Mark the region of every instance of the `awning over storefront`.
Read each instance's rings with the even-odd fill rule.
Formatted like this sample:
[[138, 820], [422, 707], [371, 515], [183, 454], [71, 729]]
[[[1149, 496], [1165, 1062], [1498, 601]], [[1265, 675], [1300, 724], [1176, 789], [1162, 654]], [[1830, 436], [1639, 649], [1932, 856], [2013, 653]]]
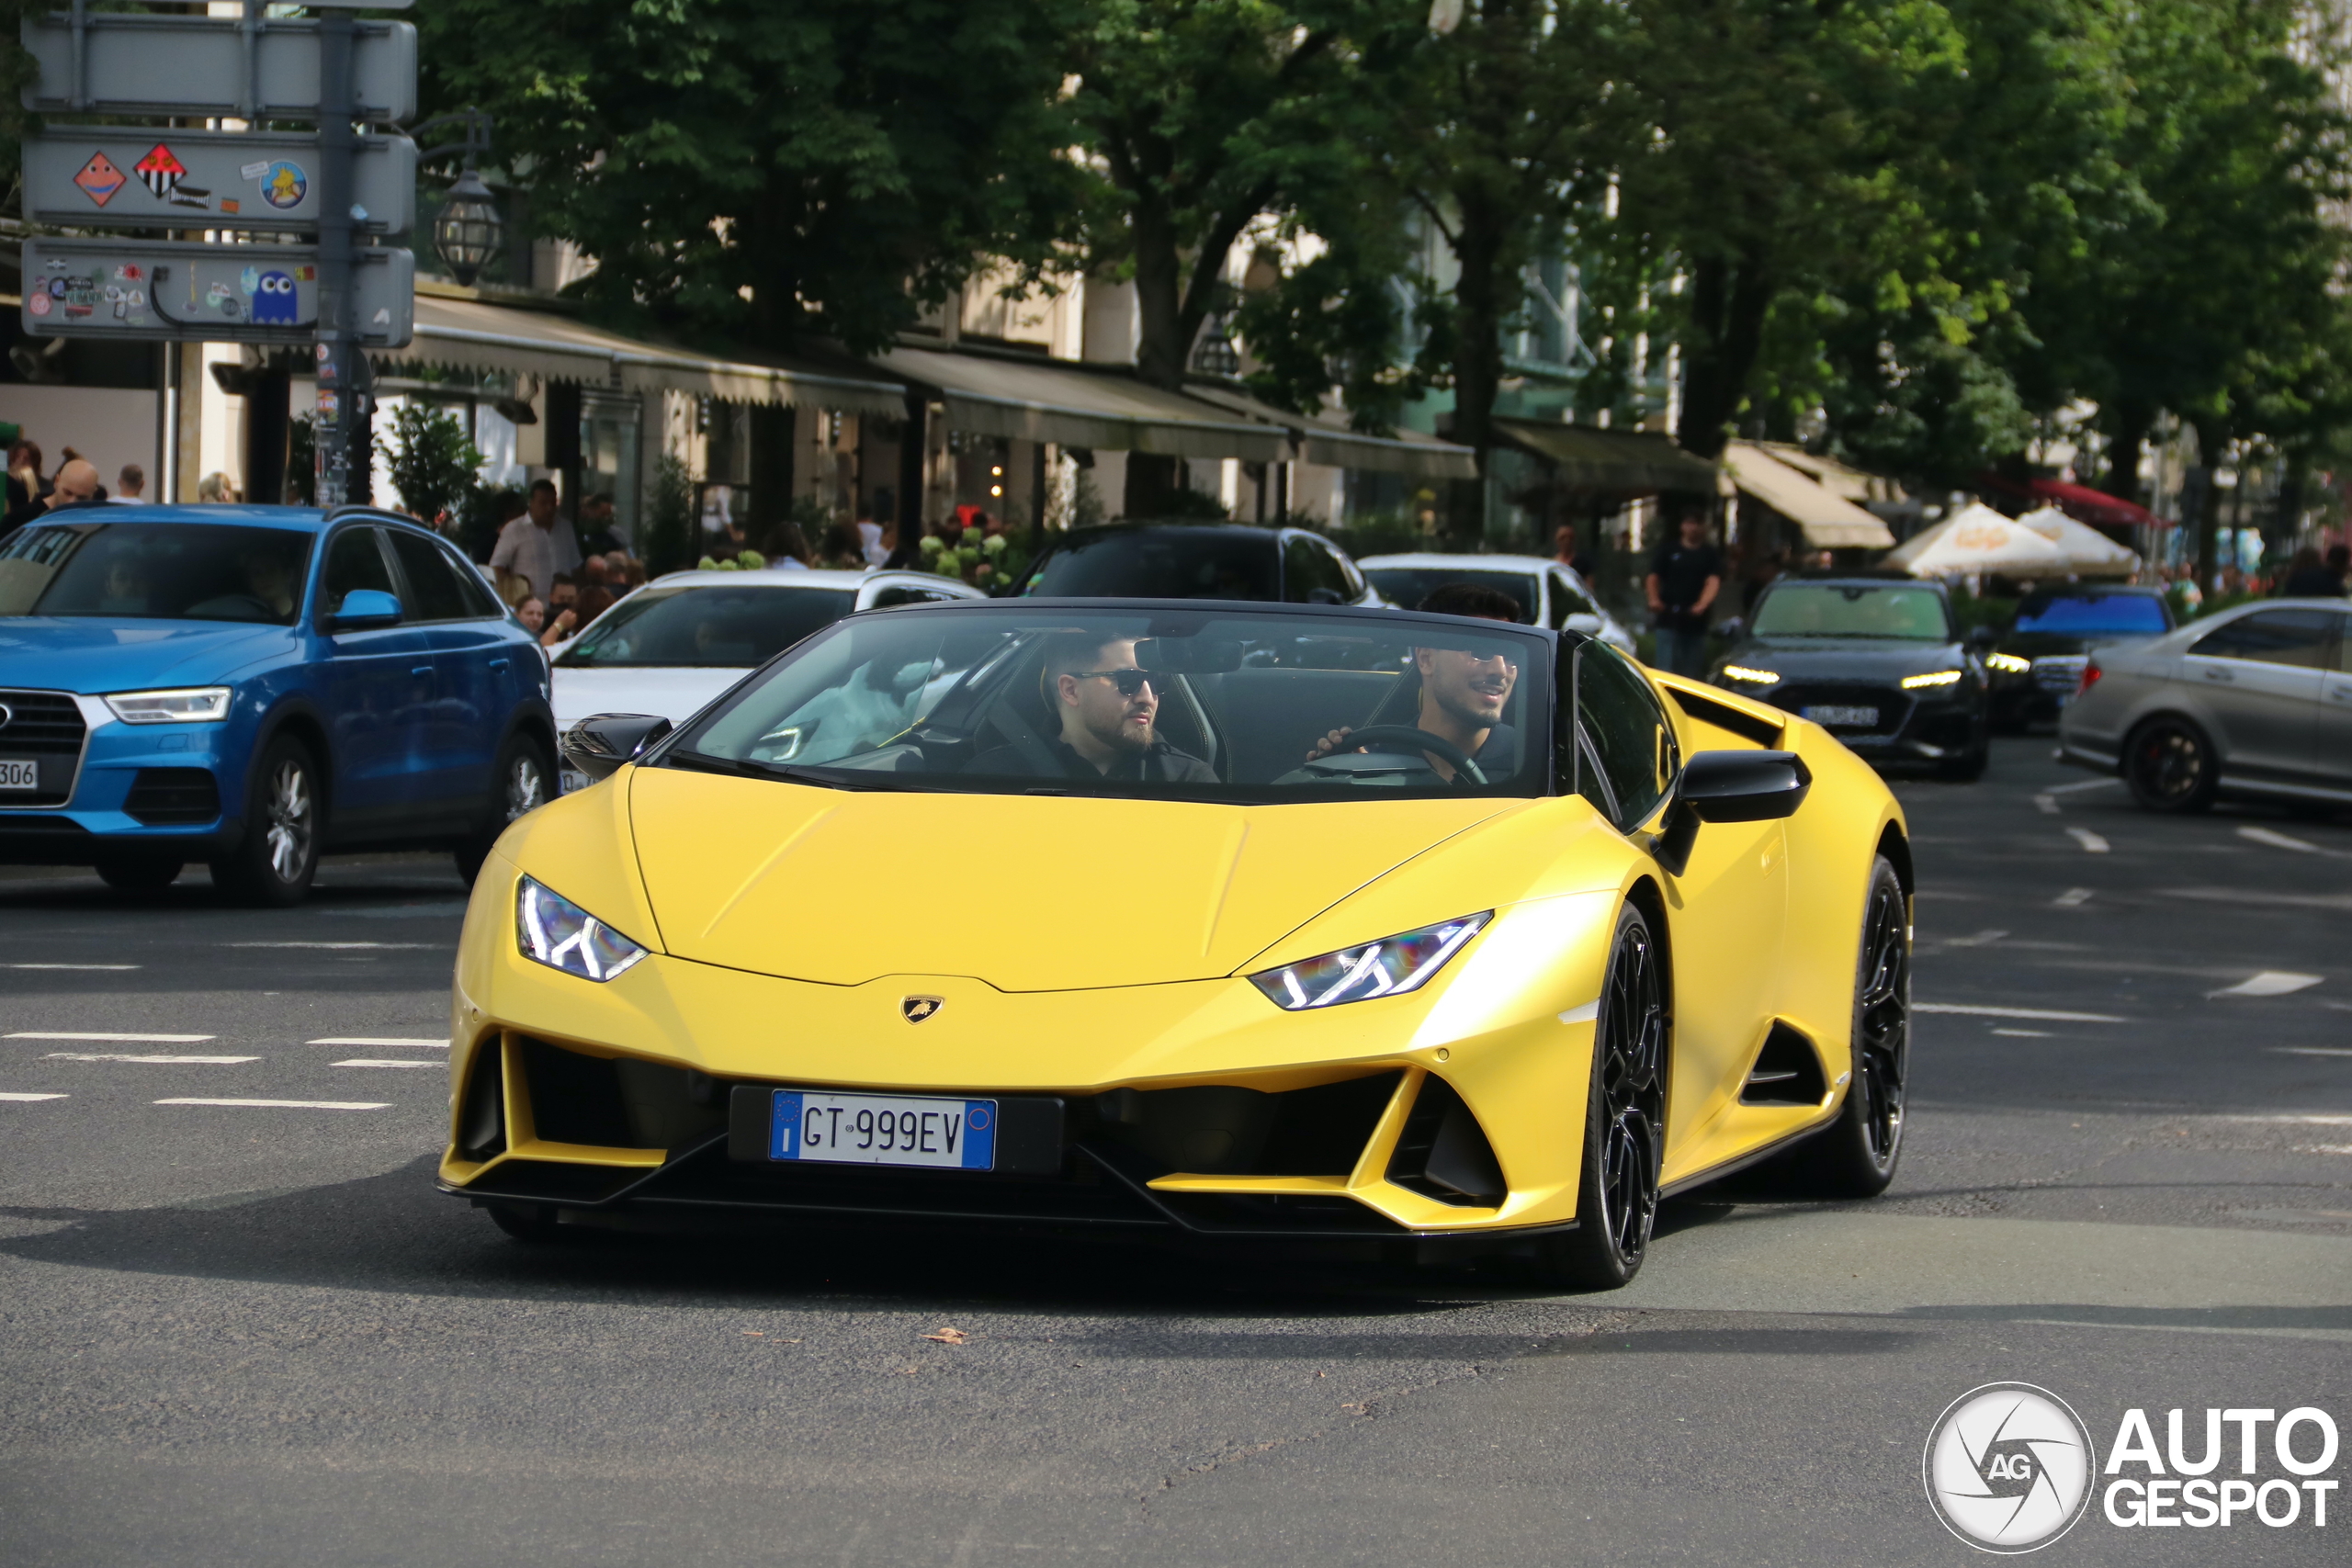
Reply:
[[1187, 388], [1188, 395], [1251, 419], [1287, 430], [1300, 459], [1308, 463], [1343, 468], [1396, 473], [1437, 480], [1475, 479], [1477, 473], [1474, 449], [1407, 429], [1385, 437], [1359, 432], [1332, 418], [1303, 415], [1283, 411], [1227, 388], [1197, 383]]
[[634, 340], [556, 314], [420, 294], [415, 302], [415, 332], [409, 347], [375, 355], [380, 365], [425, 364], [454, 370], [503, 372], [625, 391], [673, 390], [736, 403], [810, 406], [840, 412], [899, 416], [904, 412], [904, 388], [885, 379], [787, 359], [767, 364], [735, 360]]
[[1538, 458], [1552, 469], [1558, 482], [1569, 488], [1625, 494], [1684, 491], [1713, 492], [1717, 482], [1713, 466], [1679, 447], [1668, 436], [1646, 432], [1610, 430], [1546, 422], [1499, 418], [1493, 422], [1498, 434]]
[[1799, 526], [1808, 546], [1816, 548], [1890, 548], [1896, 541], [1882, 519], [1832, 492], [1750, 443], [1732, 442], [1722, 455], [1725, 470], [1739, 491], [1788, 518]]
[[950, 428], [975, 434], [1094, 449], [1136, 451], [1162, 456], [1269, 462], [1286, 460], [1289, 442], [1285, 432], [1196, 399], [1147, 385], [1123, 370], [1062, 361], [901, 346], [873, 356], [880, 369], [935, 394], [944, 404]]

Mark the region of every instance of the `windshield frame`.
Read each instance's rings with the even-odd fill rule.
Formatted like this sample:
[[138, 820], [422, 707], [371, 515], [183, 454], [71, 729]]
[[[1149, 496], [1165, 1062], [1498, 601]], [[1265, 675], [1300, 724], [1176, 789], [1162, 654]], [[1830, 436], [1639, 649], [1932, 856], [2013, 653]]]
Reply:
[[[1859, 581], [1849, 579], [1779, 579], [1770, 585], [1747, 619], [1747, 635], [1759, 639], [1777, 640], [1815, 639], [1833, 642], [1884, 641], [1927, 647], [1951, 644], [1961, 639], [1957, 618], [1949, 596], [1930, 583], [1895, 580]], [[1910, 637], [1881, 632], [1849, 632], [1771, 630], [1762, 626], [1763, 614], [1776, 595], [1790, 592], [1899, 592], [1922, 593], [1939, 602], [1943, 618], [1942, 634], [1932, 637]]]
[[[1072, 796], [1151, 802], [1182, 801], [1230, 807], [1458, 798], [1502, 803], [1544, 798], [1563, 793], [1554, 756], [1560, 698], [1555, 668], [1562, 637], [1581, 640], [1581, 635], [1521, 625], [1400, 610], [1386, 606], [1301, 604], [1277, 602], [1086, 598], [1011, 598], [893, 605], [846, 615], [774, 657], [716, 701], [649, 748], [636, 764], [733, 773], [839, 789], [998, 797]], [[1144, 794], [1115, 779], [1040, 778], [1020, 790], [967, 788], [953, 774], [900, 774], [816, 764], [764, 764], [701, 752], [695, 744], [795, 661], [822, 656], [827, 643], [881, 615], [941, 615], [1022, 620], [1056, 613], [1091, 619], [1163, 617], [1171, 622], [1283, 618], [1405, 627], [1420, 624], [1462, 635], [1465, 625], [1481, 628], [1477, 635], [1518, 639], [1526, 645], [1518, 680], [1539, 682], [1525, 701], [1521, 769], [1532, 775], [1513, 788], [1374, 791], [1342, 784], [1325, 787], [1218, 784], [1213, 789], [1164, 781]]]

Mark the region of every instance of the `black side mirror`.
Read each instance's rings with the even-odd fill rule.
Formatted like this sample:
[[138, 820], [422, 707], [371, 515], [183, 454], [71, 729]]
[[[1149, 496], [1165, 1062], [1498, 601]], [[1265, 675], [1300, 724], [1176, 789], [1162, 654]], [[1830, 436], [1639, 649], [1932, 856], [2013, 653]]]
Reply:
[[1808, 795], [1812, 778], [1804, 761], [1793, 752], [1723, 750], [1697, 753], [1687, 761], [1677, 782], [1675, 801], [1652, 848], [1653, 856], [1668, 874], [1679, 876], [1685, 869], [1701, 824], [1784, 819], [1796, 812]]
[[1746, 636], [1745, 621], [1739, 617], [1733, 617], [1719, 623], [1716, 630], [1726, 643], [1736, 643]]
[[599, 782], [610, 776], [672, 729], [672, 721], [662, 716], [630, 714], [601, 714], [583, 718], [564, 734], [560, 747], [565, 762]]

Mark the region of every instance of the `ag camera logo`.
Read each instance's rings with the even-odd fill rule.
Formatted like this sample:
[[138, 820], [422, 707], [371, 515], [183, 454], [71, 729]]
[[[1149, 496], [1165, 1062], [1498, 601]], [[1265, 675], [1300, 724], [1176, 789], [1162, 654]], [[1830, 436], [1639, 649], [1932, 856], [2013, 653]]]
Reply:
[[1929, 1502], [1942, 1523], [1964, 1542], [1991, 1553], [2019, 1554], [2035, 1551], [2064, 1536], [2081, 1518], [2090, 1499], [2098, 1461], [2087, 1429], [2071, 1407], [2047, 1390], [2022, 1382], [1996, 1382], [1973, 1389], [1948, 1406], [1932, 1427], [1923, 1456], [1923, 1480]]

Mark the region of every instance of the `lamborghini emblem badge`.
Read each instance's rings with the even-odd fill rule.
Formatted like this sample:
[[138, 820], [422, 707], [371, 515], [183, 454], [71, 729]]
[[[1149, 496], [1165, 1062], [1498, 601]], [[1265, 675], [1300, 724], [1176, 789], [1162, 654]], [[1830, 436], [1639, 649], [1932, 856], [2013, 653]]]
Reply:
[[902, 1015], [909, 1023], [915, 1024], [924, 1021], [935, 1014], [944, 1005], [944, 998], [931, 995], [910, 995], [903, 998], [900, 1004]]

